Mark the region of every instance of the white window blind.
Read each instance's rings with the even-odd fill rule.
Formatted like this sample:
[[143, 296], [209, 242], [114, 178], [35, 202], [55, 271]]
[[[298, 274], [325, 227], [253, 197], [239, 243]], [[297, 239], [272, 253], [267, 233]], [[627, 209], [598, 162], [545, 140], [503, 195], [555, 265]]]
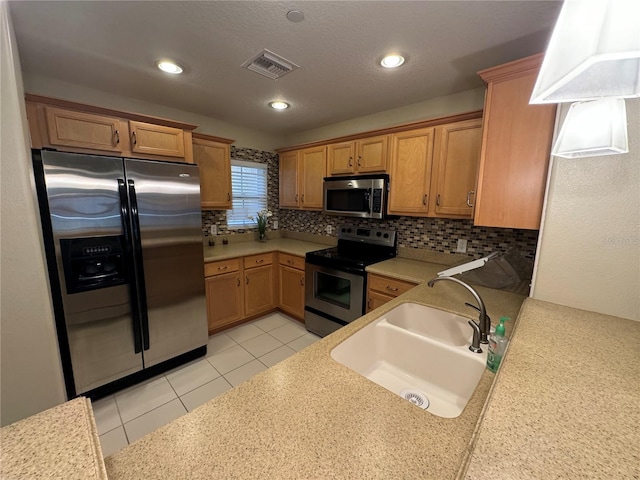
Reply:
[[227, 211], [227, 226], [232, 229], [257, 227], [256, 221], [248, 218], [250, 216], [256, 218], [257, 212], [267, 210], [267, 165], [258, 163], [236, 160], [231, 160], [232, 188], [233, 194], [232, 209]]

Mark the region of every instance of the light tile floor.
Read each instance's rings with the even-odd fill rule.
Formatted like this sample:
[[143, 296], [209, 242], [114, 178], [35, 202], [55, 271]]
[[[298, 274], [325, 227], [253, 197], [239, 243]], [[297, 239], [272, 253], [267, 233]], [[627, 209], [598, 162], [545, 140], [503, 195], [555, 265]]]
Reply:
[[283, 360], [316, 341], [320, 338], [308, 332], [301, 323], [281, 313], [275, 313], [209, 337], [207, 355], [192, 362], [93, 403], [93, 409], [104, 458], [114, 453], [150, 432], [166, 424]]

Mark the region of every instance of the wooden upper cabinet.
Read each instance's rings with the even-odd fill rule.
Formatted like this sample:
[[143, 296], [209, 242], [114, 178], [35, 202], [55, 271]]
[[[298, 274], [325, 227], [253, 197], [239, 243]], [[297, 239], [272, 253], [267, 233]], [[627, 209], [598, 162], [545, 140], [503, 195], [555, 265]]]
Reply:
[[129, 121], [132, 152], [136, 153], [165, 156], [180, 158], [184, 158], [185, 154], [185, 147], [183, 130], [171, 127], [135, 121]]
[[193, 162], [192, 145], [192, 132], [196, 125], [129, 112], [125, 112], [42, 96], [25, 94], [32, 148], [51, 148], [62, 151], [173, 161]]
[[298, 181], [298, 151], [291, 151], [279, 154], [279, 208], [298, 208], [299, 204]]
[[231, 209], [232, 201], [231, 167], [230, 162], [230, 144], [234, 141], [193, 133], [193, 153], [194, 163], [200, 167], [201, 205], [203, 209], [216, 210]]
[[126, 150], [128, 130], [126, 124], [117, 118], [87, 113], [73, 111], [52, 107], [44, 107], [46, 119], [46, 126], [49, 144], [53, 146], [82, 148], [86, 149], [120, 153]]
[[299, 179], [300, 185], [299, 190], [301, 194], [300, 199], [300, 208], [304, 209], [321, 210], [323, 206], [323, 180], [326, 170], [326, 147], [313, 147], [301, 151], [299, 158]]
[[320, 146], [299, 150], [284, 152], [279, 155], [279, 194], [280, 208], [288, 208], [314, 210], [321, 210], [323, 205], [323, 179], [326, 173], [326, 147]]
[[435, 128], [435, 139], [431, 185], [430, 216], [452, 218], [473, 218], [473, 202], [475, 198], [475, 187], [482, 140], [482, 118], [442, 125]]
[[350, 142], [345, 142], [328, 145], [327, 149], [328, 167], [328, 175], [360, 174], [386, 172], [387, 168], [387, 161], [389, 153], [389, 135], [381, 135], [362, 139]]
[[541, 219], [556, 109], [556, 105], [530, 105], [529, 101], [542, 59], [541, 54], [478, 72], [488, 86], [486, 94], [482, 146], [478, 178], [474, 220], [474, 225], [528, 229], [539, 229]]
[[390, 214], [417, 216], [428, 216], [434, 137], [434, 127], [414, 130], [392, 134], [390, 184], [390, 194], [388, 210]]

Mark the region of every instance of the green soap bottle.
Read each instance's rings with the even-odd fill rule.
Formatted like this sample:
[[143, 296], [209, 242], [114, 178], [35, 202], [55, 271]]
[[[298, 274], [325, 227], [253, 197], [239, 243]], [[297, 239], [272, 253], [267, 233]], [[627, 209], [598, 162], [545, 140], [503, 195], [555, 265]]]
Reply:
[[489, 340], [487, 363], [487, 368], [493, 372], [496, 373], [500, 364], [508, 342], [508, 340], [505, 336], [505, 329], [504, 322], [511, 319], [508, 317], [501, 317], [499, 325], [496, 326], [494, 333], [490, 335]]

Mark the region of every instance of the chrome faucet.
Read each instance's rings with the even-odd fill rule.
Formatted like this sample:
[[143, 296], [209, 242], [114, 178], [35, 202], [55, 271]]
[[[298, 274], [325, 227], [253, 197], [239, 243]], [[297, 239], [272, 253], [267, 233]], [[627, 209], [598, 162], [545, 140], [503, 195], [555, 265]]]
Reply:
[[[440, 276], [429, 281], [427, 286], [433, 287], [436, 282], [446, 280], [459, 284], [468, 290], [473, 296], [477, 302], [479, 307], [479, 319], [478, 323], [472, 321], [468, 321], [474, 330], [473, 338], [473, 342], [469, 349], [477, 353], [481, 353], [480, 343], [488, 344], [488, 339], [487, 337], [490, 331], [490, 318], [486, 313], [486, 309], [483, 301], [477, 291], [472, 287], [466, 283], [454, 277]], [[473, 306], [466, 304], [474, 308]]]

